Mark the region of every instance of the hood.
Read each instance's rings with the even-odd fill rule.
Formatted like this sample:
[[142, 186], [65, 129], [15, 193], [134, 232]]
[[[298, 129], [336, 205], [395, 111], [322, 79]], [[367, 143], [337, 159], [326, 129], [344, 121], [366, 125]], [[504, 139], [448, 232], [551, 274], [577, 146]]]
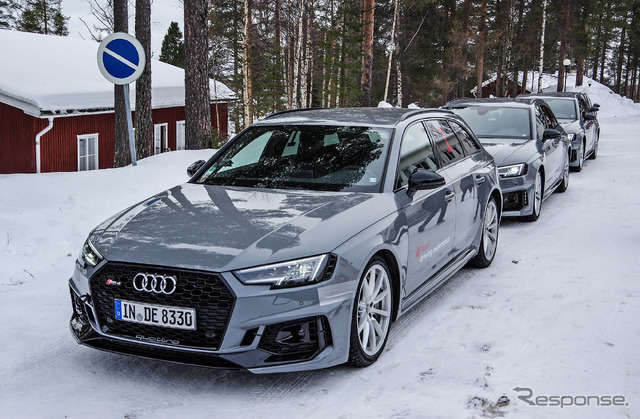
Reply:
[[578, 120], [568, 120], [564, 119], [566, 120], [559, 120], [559, 122], [563, 129], [569, 134], [574, 134], [581, 130], [580, 121]]
[[310, 256], [329, 252], [354, 235], [385, 216], [397, 210], [393, 194], [379, 194], [272, 190], [191, 184], [187, 183], [173, 188], [144, 201], [114, 216], [97, 227], [91, 234], [92, 243], [107, 260], [213, 271], [225, 271]]
[[498, 142], [497, 140], [490, 138], [481, 138], [481, 141], [486, 151], [490, 153], [498, 166], [503, 166], [527, 162], [537, 153], [536, 146], [537, 141], [533, 140], [524, 141], [518, 140], [508, 143], [502, 139]]

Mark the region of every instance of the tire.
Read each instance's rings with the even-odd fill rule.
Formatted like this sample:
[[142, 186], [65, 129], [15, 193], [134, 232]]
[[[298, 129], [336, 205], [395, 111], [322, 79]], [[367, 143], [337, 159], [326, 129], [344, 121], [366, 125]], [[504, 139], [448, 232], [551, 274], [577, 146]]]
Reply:
[[393, 290], [390, 273], [386, 263], [381, 257], [376, 256], [368, 263], [360, 280], [354, 302], [352, 317], [349, 358], [348, 363], [356, 367], [365, 367], [371, 365], [378, 359], [385, 347], [390, 331], [393, 303]]
[[590, 156], [589, 157], [590, 160], [594, 160], [597, 158], [599, 143], [599, 136], [598, 136], [595, 142], [593, 150]]
[[583, 170], [585, 157], [586, 148], [584, 144], [583, 144], [581, 152], [578, 157], [578, 166], [574, 166], [573, 169], [576, 172], [580, 172]]
[[564, 193], [568, 188], [569, 184], [569, 157], [567, 154], [567, 158], [563, 170], [563, 176], [561, 184], [557, 187], [556, 191], [560, 193]]
[[498, 242], [499, 226], [499, 216], [497, 206], [495, 199], [491, 197], [486, 206], [482, 226], [482, 236], [479, 248], [478, 253], [469, 263], [470, 266], [478, 268], [485, 268], [490, 266], [495, 256]]
[[539, 170], [536, 174], [536, 177], [534, 185], [533, 210], [532, 214], [522, 218], [526, 221], [533, 222], [537, 221], [540, 215], [542, 206], [543, 185], [542, 180], [542, 176]]

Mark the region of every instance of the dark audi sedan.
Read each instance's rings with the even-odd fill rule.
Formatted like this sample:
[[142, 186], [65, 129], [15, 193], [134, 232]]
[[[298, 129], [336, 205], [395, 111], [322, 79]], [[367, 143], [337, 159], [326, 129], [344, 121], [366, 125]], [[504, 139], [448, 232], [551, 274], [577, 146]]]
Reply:
[[543, 201], [555, 191], [563, 192], [567, 189], [569, 181], [569, 161], [571, 153], [571, 144], [565, 132], [546, 103], [540, 99], [459, 99], [448, 102], [443, 108], [451, 110], [462, 117], [469, 125], [499, 166], [500, 183], [504, 198], [504, 216], [521, 217], [529, 221], [536, 221], [540, 215]]
[[571, 168], [577, 172], [582, 171], [585, 159], [596, 159], [598, 150], [600, 130], [597, 118], [598, 104], [592, 104], [588, 94], [580, 92], [546, 92], [544, 93], [520, 95], [519, 98], [533, 97], [543, 99], [549, 106], [560, 123], [563, 127], [572, 143]]
[[208, 160], [192, 164], [189, 182], [155, 195], [113, 216], [92, 231], [82, 249], [70, 282], [73, 312], [69, 327], [79, 343], [99, 349], [163, 360], [221, 368], [243, 368], [255, 372], [279, 372], [323, 368], [347, 362], [355, 366], [366, 366], [376, 361], [385, 347], [392, 322], [467, 264], [489, 267], [496, 253], [502, 201], [496, 164], [461, 119], [447, 110], [361, 109], [305, 109], [273, 115], [245, 129]]

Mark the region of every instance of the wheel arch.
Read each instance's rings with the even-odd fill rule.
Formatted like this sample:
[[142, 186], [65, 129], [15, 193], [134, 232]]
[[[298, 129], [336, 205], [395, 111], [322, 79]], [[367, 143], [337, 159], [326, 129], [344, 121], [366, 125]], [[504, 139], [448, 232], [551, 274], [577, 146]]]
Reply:
[[400, 301], [400, 295], [401, 285], [399, 264], [394, 254], [389, 249], [381, 249], [372, 256], [370, 260], [377, 256], [381, 257], [385, 262], [391, 276], [391, 283], [393, 288], [392, 311], [392, 321], [396, 320], [398, 316]]
[[503, 200], [501, 192], [496, 188], [495, 190], [494, 188], [490, 195], [490, 198], [494, 198], [495, 201], [498, 209], [498, 214], [501, 218], [503, 204]]

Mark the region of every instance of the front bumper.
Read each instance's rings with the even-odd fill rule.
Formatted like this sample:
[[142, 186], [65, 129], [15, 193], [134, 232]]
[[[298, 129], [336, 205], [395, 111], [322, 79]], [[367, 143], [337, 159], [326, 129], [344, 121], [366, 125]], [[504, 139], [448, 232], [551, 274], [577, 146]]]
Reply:
[[531, 169], [526, 175], [510, 178], [500, 178], [500, 185], [503, 196], [503, 217], [519, 217], [531, 215], [533, 212], [533, 204], [535, 177], [532, 180], [530, 175]]
[[[127, 322], [124, 328], [121, 320], [114, 320], [110, 308], [115, 298], [131, 299], [131, 296], [121, 296], [125, 289], [118, 286], [107, 296], [95, 286], [100, 277], [99, 272], [107, 262], [102, 263], [90, 274], [77, 265], [70, 283], [73, 314], [70, 323], [71, 332], [80, 344], [103, 350], [180, 363], [227, 369], [247, 369], [255, 373], [284, 372], [323, 368], [344, 363], [348, 358], [351, 315], [356, 284], [331, 280], [318, 284], [295, 288], [273, 290], [268, 286], [247, 286], [241, 283], [230, 273], [202, 273], [202, 275], [216, 275], [234, 299], [223, 303], [232, 307], [223, 325], [214, 327], [210, 320], [199, 318], [196, 322], [200, 335], [194, 338], [161, 326], [145, 326]], [[143, 292], [135, 296], [139, 302], [148, 303]], [[125, 288], [126, 278], [115, 278]], [[206, 310], [196, 307], [196, 317]], [[217, 317], [225, 317], [218, 306]], [[209, 304], [204, 300], [199, 307]], [[338, 274], [338, 265], [332, 278]], [[214, 290], [209, 292], [213, 295], [219, 292]]]

